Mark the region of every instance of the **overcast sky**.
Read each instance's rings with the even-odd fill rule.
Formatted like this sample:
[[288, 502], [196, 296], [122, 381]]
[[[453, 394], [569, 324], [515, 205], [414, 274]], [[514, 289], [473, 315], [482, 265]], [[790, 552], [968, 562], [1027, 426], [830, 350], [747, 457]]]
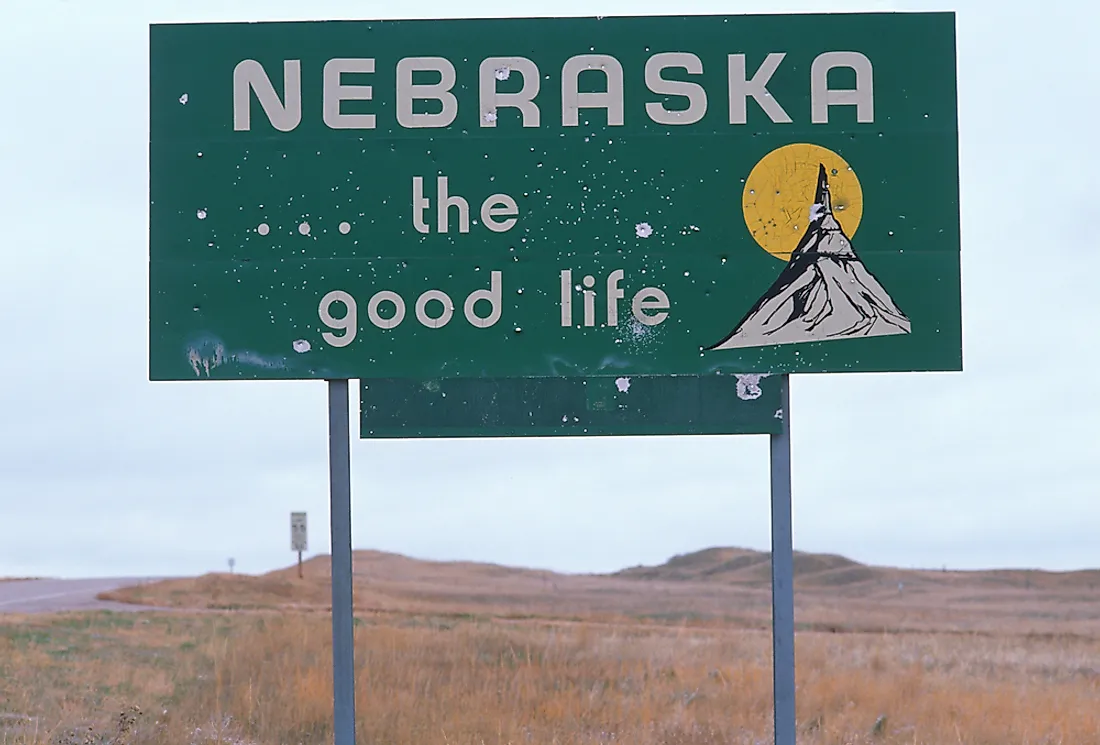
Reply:
[[[0, 374], [0, 575], [194, 574], [222, 570], [232, 555], [239, 571], [255, 573], [290, 564], [288, 512], [309, 512], [311, 552], [328, 552], [326, 395], [324, 382], [147, 383], [147, 47], [149, 22], [393, 17], [447, 17], [460, 4], [466, 16], [668, 13], [670, 3], [645, 0], [418, 1], [2, 0], [0, 4], [0, 317], [7, 360]], [[1083, 568], [1100, 566], [1100, 401], [1096, 222], [1100, 180], [1091, 168], [1100, 106], [1100, 52], [1090, 33], [1100, 27], [1100, 4], [1089, 1], [905, 3], [832, 1], [830, 10], [955, 9], [958, 15], [965, 373], [799, 376], [792, 382], [795, 548], [843, 554], [864, 562], [906, 566]], [[769, 547], [768, 444], [760, 437], [695, 438], [353, 442], [354, 545], [428, 558], [480, 560], [570, 571], [606, 571], [717, 545]], [[676, 1], [676, 13], [816, 11], [820, 3]]]

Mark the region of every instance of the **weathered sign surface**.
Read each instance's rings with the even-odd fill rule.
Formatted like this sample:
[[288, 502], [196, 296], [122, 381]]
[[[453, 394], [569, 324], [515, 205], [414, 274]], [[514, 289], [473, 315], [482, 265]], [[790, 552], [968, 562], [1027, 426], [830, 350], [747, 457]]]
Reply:
[[151, 27], [150, 195], [150, 378], [156, 380], [259, 378], [384, 378], [661, 376], [751, 373], [958, 370], [962, 365], [954, 15], [950, 13], [768, 15], [159, 25]]
[[360, 381], [361, 439], [556, 436], [778, 434], [784, 423], [778, 377], [756, 375], [649, 376], [510, 378], [370, 379]]

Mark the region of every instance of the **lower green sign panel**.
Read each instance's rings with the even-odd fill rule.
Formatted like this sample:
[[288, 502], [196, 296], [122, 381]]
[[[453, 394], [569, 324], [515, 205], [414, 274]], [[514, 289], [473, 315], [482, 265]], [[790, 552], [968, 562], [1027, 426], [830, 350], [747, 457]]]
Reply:
[[678, 375], [571, 378], [530, 377], [413, 379], [375, 378], [361, 380], [361, 439], [662, 435], [749, 434], [777, 434], [782, 428], [780, 377], [763, 375], [707, 376]]

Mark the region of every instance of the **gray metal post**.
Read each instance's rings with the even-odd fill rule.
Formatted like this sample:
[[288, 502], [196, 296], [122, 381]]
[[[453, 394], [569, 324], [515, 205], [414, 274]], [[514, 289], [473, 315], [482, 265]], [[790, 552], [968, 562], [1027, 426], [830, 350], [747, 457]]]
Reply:
[[348, 380], [328, 380], [331, 553], [331, 564], [334, 703], [334, 745], [355, 745], [353, 614], [351, 511], [349, 393]]
[[771, 534], [773, 634], [773, 682], [775, 745], [795, 745], [796, 739], [793, 565], [790, 411], [790, 377], [784, 373], [781, 377], [781, 415], [783, 422], [782, 433], [770, 436], [771, 496]]

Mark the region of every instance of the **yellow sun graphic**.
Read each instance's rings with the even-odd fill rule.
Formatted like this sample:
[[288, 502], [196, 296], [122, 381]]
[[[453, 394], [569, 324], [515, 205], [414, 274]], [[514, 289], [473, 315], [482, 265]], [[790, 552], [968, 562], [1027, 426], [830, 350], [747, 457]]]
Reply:
[[820, 165], [825, 165], [833, 211], [846, 235], [852, 239], [860, 223], [863, 210], [862, 190], [855, 172], [843, 158], [827, 148], [807, 143], [796, 143], [781, 147], [765, 155], [754, 167], [746, 180], [743, 195], [743, 207], [746, 224], [755, 241], [771, 255], [786, 263], [805, 232], [816, 193]]

